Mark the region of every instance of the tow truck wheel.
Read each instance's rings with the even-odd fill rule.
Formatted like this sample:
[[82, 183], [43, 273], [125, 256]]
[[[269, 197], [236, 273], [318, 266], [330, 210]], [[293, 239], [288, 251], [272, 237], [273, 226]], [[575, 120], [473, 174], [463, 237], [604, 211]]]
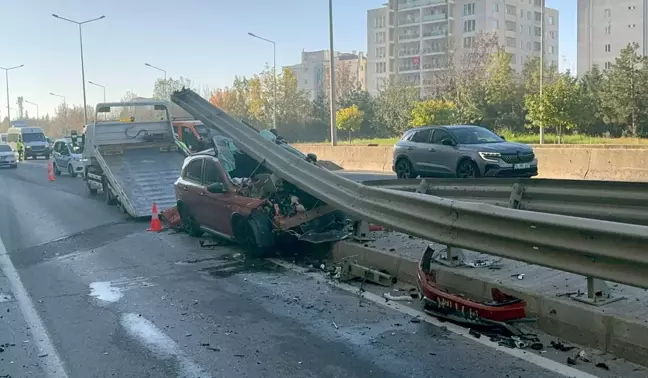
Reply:
[[86, 183], [89, 195], [91, 196], [95, 196], [97, 193], [97, 189], [92, 187], [90, 183], [89, 179], [86, 178]]
[[178, 206], [178, 210], [186, 232], [193, 237], [199, 237], [203, 235], [203, 231], [200, 229], [200, 225], [197, 223], [195, 219], [191, 214], [187, 206], [180, 203]]
[[[107, 205], [112, 206], [116, 204], [116, 199], [113, 195], [106, 180], [105, 181], [105, 177], [102, 184], [102, 188], [104, 195], [104, 201], [105, 201]], [[71, 170], [73, 174], [73, 172], [70, 167], [70, 172]]]

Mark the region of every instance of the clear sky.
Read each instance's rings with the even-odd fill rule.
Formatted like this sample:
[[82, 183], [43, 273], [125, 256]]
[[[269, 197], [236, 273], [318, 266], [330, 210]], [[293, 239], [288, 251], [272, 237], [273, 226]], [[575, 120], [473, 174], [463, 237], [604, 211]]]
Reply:
[[[2, 19], [0, 26], [0, 67], [8, 67], [24, 64], [23, 68], [9, 72], [11, 106], [16, 108], [16, 96], [23, 96], [26, 100], [39, 104], [41, 116], [52, 112], [62, 99], [50, 95], [50, 91], [65, 96], [68, 104], [82, 104], [82, 94], [78, 26], [52, 17], [52, 13], [82, 22], [105, 14], [106, 18], [83, 26], [86, 79], [106, 86], [107, 100], [119, 100], [129, 89], [141, 96], [150, 96], [156, 78], [161, 77], [161, 73], [143, 65], [149, 63], [167, 70], [169, 77], [187, 76], [200, 86], [207, 85], [213, 89], [231, 84], [234, 75], [250, 75], [261, 71], [267, 63], [272, 65], [272, 45], [248, 36], [248, 31], [277, 42], [277, 66], [299, 63], [301, 50], [319, 50], [328, 48], [328, 0], [241, 0], [235, 1], [213, 0], [110, 0], [0, 0]], [[366, 51], [366, 10], [381, 6], [385, 0], [334, 0], [334, 19], [335, 49], [339, 51]], [[576, 0], [547, 0], [547, 6], [560, 9], [560, 52], [574, 68], [576, 63]], [[86, 85], [89, 106], [103, 100], [102, 88]], [[5, 80], [0, 77], [0, 117], [6, 117]], [[35, 116], [35, 108], [27, 103], [24, 108]]]

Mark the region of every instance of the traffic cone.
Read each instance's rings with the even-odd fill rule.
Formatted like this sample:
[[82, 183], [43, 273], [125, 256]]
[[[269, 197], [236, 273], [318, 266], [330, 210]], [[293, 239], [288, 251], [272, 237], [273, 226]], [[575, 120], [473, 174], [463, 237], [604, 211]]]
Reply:
[[51, 161], [48, 161], [48, 180], [51, 182], [55, 181], [55, 177], [53, 171], [53, 165]]
[[157, 206], [156, 203], [153, 203], [152, 210], [152, 217], [150, 225], [150, 228], [147, 229], [147, 231], [155, 232], [159, 232], [163, 230], [162, 227], [158, 214]]

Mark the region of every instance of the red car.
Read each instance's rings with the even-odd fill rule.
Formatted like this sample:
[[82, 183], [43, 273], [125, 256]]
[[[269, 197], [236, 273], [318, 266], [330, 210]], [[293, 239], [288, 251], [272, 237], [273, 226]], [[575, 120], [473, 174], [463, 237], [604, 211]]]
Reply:
[[180, 176], [175, 183], [175, 188], [178, 210], [186, 231], [193, 236], [200, 236], [205, 232], [236, 241], [253, 251], [260, 252], [274, 246], [280, 236], [291, 236], [303, 241], [314, 243], [331, 242], [341, 240], [347, 237], [344, 215], [285, 181], [280, 179], [244, 154], [237, 156], [236, 169], [230, 173], [236, 178], [231, 177], [223, 167], [212, 149], [186, 158]]

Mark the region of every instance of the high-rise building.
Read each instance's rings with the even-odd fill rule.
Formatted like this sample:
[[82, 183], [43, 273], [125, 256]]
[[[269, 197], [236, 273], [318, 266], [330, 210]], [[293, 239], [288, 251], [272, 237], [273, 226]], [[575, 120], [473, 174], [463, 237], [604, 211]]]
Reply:
[[[311, 52], [302, 51], [301, 63], [289, 67], [295, 75], [298, 83], [298, 88], [306, 91], [311, 101], [316, 98], [318, 93], [323, 93], [328, 96], [330, 77], [330, 58], [329, 49]], [[361, 89], [366, 90], [366, 73], [367, 59], [362, 51], [358, 52], [354, 51], [351, 53], [344, 53], [336, 52], [334, 58], [336, 70], [336, 83], [339, 93], [340, 87], [347, 85], [356, 85]]]
[[639, 52], [648, 56], [648, 26], [645, 21], [648, 16], [648, 0], [578, 0], [577, 16], [578, 20], [577, 75], [582, 76], [594, 66], [598, 65], [600, 69], [609, 69], [622, 49], [632, 42], [637, 42], [640, 47]]
[[[543, 17], [544, 0], [390, 0], [385, 7], [368, 11], [367, 27], [368, 49], [367, 87], [372, 94], [376, 94], [386, 83], [395, 80], [420, 87], [422, 96], [430, 94], [429, 88], [432, 84], [431, 76], [447, 68], [449, 53], [461, 54], [472, 47], [479, 32], [496, 33], [499, 44], [511, 55], [513, 68], [520, 72], [529, 57], [539, 57], [542, 51]], [[558, 38], [558, 10], [544, 7], [544, 58], [547, 65], [558, 64], [559, 51]]]

